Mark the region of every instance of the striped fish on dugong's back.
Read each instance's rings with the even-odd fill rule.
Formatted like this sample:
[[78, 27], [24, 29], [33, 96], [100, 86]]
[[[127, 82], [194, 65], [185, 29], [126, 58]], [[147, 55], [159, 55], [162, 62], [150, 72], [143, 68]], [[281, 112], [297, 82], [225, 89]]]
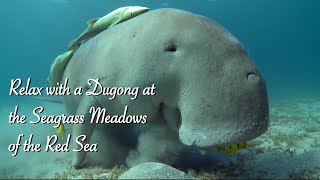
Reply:
[[68, 45], [69, 51], [58, 56], [53, 62], [48, 79], [47, 80], [51, 86], [57, 86], [57, 83], [60, 83], [66, 66], [74, 53], [79, 43], [83, 43], [92, 37], [96, 35], [104, 30], [124, 21], [128, 20], [141, 14], [146, 12], [150, 9], [146, 7], [134, 6], [125, 6], [127, 7], [122, 7], [115, 10], [101, 18], [97, 18], [87, 21], [88, 27], [77, 39], [71, 41]]
[[[100, 84], [106, 87], [138, 87], [143, 88], [155, 83], [156, 87], [156, 96], [139, 96], [134, 102], [127, 96], [120, 96], [111, 101], [104, 96], [64, 96], [64, 100], [67, 111], [71, 114], [83, 114], [86, 120], [84, 124], [74, 124], [72, 136], [76, 137], [83, 134], [88, 136], [84, 143], [88, 143], [95, 128], [95, 123], [90, 123], [91, 115], [89, 111], [91, 107], [99, 107], [106, 108], [109, 114], [123, 115], [124, 106], [129, 106], [127, 114], [148, 116], [147, 123], [150, 132], [160, 126], [166, 127], [164, 133], [159, 132], [151, 133], [157, 137], [162, 137], [176, 146], [182, 145], [193, 146], [203, 148], [223, 146], [248, 141], [266, 132], [269, 123], [268, 118], [269, 111], [267, 91], [265, 83], [255, 64], [251, 61], [242, 45], [225, 29], [217, 23], [207, 18], [186, 11], [168, 8], [150, 11], [102, 32], [89, 40], [76, 51], [66, 68], [63, 79], [69, 77], [69, 87], [73, 90], [77, 87], [81, 87], [89, 93], [93, 87], [87, 83], [88, 79], [100, 78]], [[157, 146], [154, 157], [143, 158], [143, 148], [157, 145], [157, 143], [148, 141], [139, 140], [136, 151], [127, 157], [127, 164], [132, 165], [147, 161], [162, 161], [173, 160], [179, 152], [168, 149], [164, 149], [172, 146]], [[86, 152], [73, 152], [73, 166], [80, 167], [86, 156]], [[126, 142], [119, 141], [118, 136], [104, 137], [104, 141], [119, 142], [126, 148]], [[130, 134], [127, 126], [115, 126], [118, 133], [127, 127], [125, 133]], [[146, 137], [138, 133], [131, 136], [138, 138]], [[139, 123], [129, 128], [141, 127]], [[80, 149], [76, 143], [74, 149]], [[132, 147], [127, 147], [129, 152]]]
[[73, 54], [73, 51], [68, 51], [62, 54], [57, 57], [56, 57], [51, 66], [50, 73], [47, 79], [47, 80], [51, 86], [57, 86], [57, 83], [60, 83], [65, 69]]
[[81, 44], [94, 36], [108, 28], [109, 28], [115, 25], [128, 20], [144, 13], [148, 11], [150, 9], [146, 7], [136, 6], [125, 6], [127, 7], [122, 7], [115, 10], [100, 18], [95, 18], [87, 22], [88, 27], [78, 38], [71, 41], [68, 45], [68, 49], [71, 50], [76, 50], [77, 47], [79, 43]]

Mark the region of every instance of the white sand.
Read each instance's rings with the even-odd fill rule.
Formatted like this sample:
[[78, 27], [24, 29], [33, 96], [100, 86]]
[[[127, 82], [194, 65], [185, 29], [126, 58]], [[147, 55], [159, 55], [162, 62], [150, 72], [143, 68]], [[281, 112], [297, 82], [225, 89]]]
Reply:
[[[253, 178], [320, 178], [320, 99], [311, 99], [302, 98], [278, 104], [271, 105], [270, 114], [270, 127], [267, 133], [256, 139], [248, 142], [248, 149], [234, 153], [230, 158], [231, 163], [225, 167], [215, 168], [212, 172], [210, 177]], [[22, 133], [28, 136], [31, 132], [35, 136], [34, 143], [45, 143], [47, 135], [52, 135], [54, 131], [53, 125], [36, 124], [27, 124], [21, 125], [17, 124], [9, 125], [7, 118], [10, 112], [14, 110], [15, 104], [11, 102], [4, 102], [0, 107], [0, 114], [3, 118], [0, 122], [1, 132], [0, 141], [1, 145], [0, 178], [9, 177], [13, 177], [36, 178], [34, 177], [48, 178], [59, 177], [55, 175], [58, 173], [60, 178], [74, 176], [85, 173], [102, 173], [103, 170], [95, 168], [90, 168], [80, 171], [75, 170], [71, 168], [71, 153], [33, 152], [26, 153], [20, 150], [18, 157], [11, 157], [11, 153], [6, 149], [10, 143], [16, 143], [18, 135]], [[28, 101], [19, 102], [20, 108], [19, 114], [26, 114], [30, 120], [35, 117], [32, 114], [32, 110], [39, 105], [45, 107], [45, 114], [52, 115], [58, 115], [64, 112], [63, 105], [43, 102], [32, 99]], [[67, 125], [68, 134], [71, 127]]]

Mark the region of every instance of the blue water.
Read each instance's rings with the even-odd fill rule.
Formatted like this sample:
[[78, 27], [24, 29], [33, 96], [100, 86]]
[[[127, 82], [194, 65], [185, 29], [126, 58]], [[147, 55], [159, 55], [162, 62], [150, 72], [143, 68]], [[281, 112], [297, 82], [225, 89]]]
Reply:
[[[28, 97], [16, 97], [8, 95], [11, 79], [21, 78], [25, 82], [28, 77], [32, 77], [32, 86], [48, 86], [47, 79], [53, 59], [58, 55], [65, 51], [70, 40], [78, 36], [86, 27], [86, 21], [93, 18], [102, 16], [111, 11], [123, 6], [134, 5], [145, 6], [151, 9], [164, 8], [177, 8], [206, 16], [218, 22], [231, 32], [244, 45], [253, 61], [257, 65], [266, 81], [269, 97], [272, 102], [298, 97], [306, 97], [311, 96], [320, 97], [320, 16], [320, 0], [314, 0], [208, 0], [86, 0], [1, 0], [0, 7], [0, 73], [0, 107], [4, 107], [4, 101], [14, 105]], [[5, 120], [8, 114], [0, 114]]]

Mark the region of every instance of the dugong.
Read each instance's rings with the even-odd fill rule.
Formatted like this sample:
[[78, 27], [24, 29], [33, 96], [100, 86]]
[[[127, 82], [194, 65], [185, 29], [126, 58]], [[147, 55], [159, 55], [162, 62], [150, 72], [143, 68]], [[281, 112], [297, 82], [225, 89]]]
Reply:
[[[106, 108], [109, 115], [122, 115], [125, 105], [129, 107], [127, 114], [136, 115], [145, 114], [148, 118], [145, 128], [151, 131], [159, 126], [165, 127], [166, 131], [172, 134], [168, 139], [166, 133], [160, 134], [154, 133], [155, 137], [182, 144], [187, 147], [193, 147], [206, 148], [233, 144], [250, 140], [257, 137], [267, 131], [269, 123], [269, 111], [266, 85], [256, 66], [251, 60], [241, 43], [223, 27], [209, 18], [178, 9], [164, 8], [147, 12], [129, 21], [124, 22], [112, 28], [102, 32], [89, 40], [76, 51], [64, 71], [63, 79], [68, 78], [71, 91], [82, 86], [84, 93], [80, 96], [64, 96], [63, 100], [67, 111], [74, 115], [84, 115], [85, 120], [83, 124], [73, 124], [72, 138], [76, 138], [79, 134], [88, 136], [84, 143], [89, 143], [96, 124], [90, 122], [91, 117], [90, 108], [95, 107]], [[88, 83], [88, 79], [100, 79], [100, 84], [106, 87], [138, 87], [143, 88], [156, 84], [156, 94], [152, 96], [140, 96], [133, 101], [127, 96], [119, 96], [111, 101], [105, 96], [86, 96], [85, 92], [93, 92], [93, 87]], [[140, 140], [135, 148], [145, 147], [145, 143], [137, 132], [133, 133], [132, 129], [141, 127], [142, 124], [121, 125], [115, 126], [108, 124], [105, 126], [113, 126], [113, 130], [126, 134], [131, 137], [135, 137]], [[73, 152], [72, 166], [80, 168], [86, 156], [86, 151]], [[170, 159], [170, 155], [165, 150], [156, 155], [161, 162], [161, 157]], [[105, 137], [105, 141], [117, 141], [117, 136]], [[127, 142], [122, 139], [119, 143], [125, 146]], [[79, 145], [74, 142], [74, 149], [79, 149]], [[158, 145], [156, 141], [148, 147]], [[142, 161], [153, 161], [153, 159], [145, 159]]]

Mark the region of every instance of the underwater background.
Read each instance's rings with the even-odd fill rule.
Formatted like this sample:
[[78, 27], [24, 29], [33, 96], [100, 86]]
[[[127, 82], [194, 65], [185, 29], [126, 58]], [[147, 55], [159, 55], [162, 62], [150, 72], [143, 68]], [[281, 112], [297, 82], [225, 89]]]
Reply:
[[[56, 163], [56, 159], [59, 155], [50, 155], [49, 160], [46, 154], [31, 153], [12, 158], [7, 151], [8, 144], [16, 141], [16, 136], [22, 132], [32, 132], [40, 137], [42, 131], [51, 131], [50, 127], [34, 131], [35, 126], [21, 125], [8, 125], [8, 115], [18, 103], [21, 107], [21, 111], [31, 114], [33, 108], [42, 104], [32, 97], [26, 97], [8, 96], [11, 79], [20, 78], [24, 81], [31, 77], [33, 86], [48, 86], [47, 79], [53, 59], [66, 49], [68, 43], [86, 28], [86, 21], [95, 17], [99, 17], [119, 7], [133, 5], [145, 6], [151, 9], [166, 8], [177, 8], [206, 16], [218, 22], [233, 34], [245, 47], [253, 61], [258, 67], [266, 82], [269, 96], [271, 109], [270, 113], [271, 128], [260, 140], [251, 144], [252, 149], [272, 147], [270, 151], [264, 150], [265, 154], [277, 154], [271, 158], [265, 155], [240, 165], [242, 167], [258, 167], [269, 172], [264, 177], [288, 177], [295, 178], [294, 172], [304, 178], [319, 178], [320, 150], [320, 60], [320, 20], [320, 1], [315, 0], [214, 0], [93, 0], [2, 0], [0, 8], [0, 20], [1, 24], [0, 35], [0, 66], [1, 70], [0, 101], [1, 114], [0, 128], [0, 177], [54, 177], [56, 172], [51, 173], [49, 169], [60, 168], [52, 164], [46, 168], [45, 163], [51, 160]], [[246, 175], [242, 176], [242, 170], [237, 174], [226, 172], [231, 166], [224, 166], [222, 172], [214, 177], [242, 177], [263, 178], [256, 169], [246, 169]], [[52, 114], [64, 111], [62, 106], [49, 104], [53, 107]], [[274, 139], [269, 147], [264, 143], [275, 137], [279, 137], [283, 135], [277, 145]], [[291, 147], [296, 148], [297, 157], [292, 156]], [[269, 162], [270, 166], [258, 166], [259, 162]], [[283, 174], [278, 172], [281, 168], [285, 169], [292, 167]], [[288, 141], [293, 141], [293, 137], [297, 137], [290, 147]], [[303, 124], [314, 130], [306, 130]], [[303, 174], [303, 172], [309, 172], [310, 176]], [[215, 173], [220, 172], [219, 168], [215, 169]], [[280, 168], [276, 166], [270, 164], [280, 164]], [[300, 168], [300, 163], [306, 165]], [[302, 154], [308, 152], [312, 155]], [[233, 165], [233, 169], [239, 168]], [[245, 157], [240, 154], [238, 157]]]

